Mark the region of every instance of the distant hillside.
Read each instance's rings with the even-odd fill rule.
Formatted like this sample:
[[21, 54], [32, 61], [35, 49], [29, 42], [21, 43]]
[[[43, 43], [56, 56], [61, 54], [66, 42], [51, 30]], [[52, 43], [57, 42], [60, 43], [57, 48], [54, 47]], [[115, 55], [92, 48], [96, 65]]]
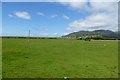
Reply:
[[[67, 35], [61, 37], [68, 38], [77, 38], [87, 36], [94, 36], [98, 35], [103, 37], [106, 38], [114, 38], [118, 39], [118, 32], [114, 32], [109, 30], [97, 30], [93, 31], [80, 31], [71, 33]], [[120, 36], [119, 37], [120, 39]]]

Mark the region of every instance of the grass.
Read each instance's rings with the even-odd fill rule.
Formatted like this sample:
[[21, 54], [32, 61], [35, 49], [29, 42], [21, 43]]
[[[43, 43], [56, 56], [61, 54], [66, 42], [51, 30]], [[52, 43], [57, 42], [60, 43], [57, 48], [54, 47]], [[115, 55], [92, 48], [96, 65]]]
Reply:
[[0, 38], [0, 80], [2, 77], [2, 38]]
[[3, 78], [61, 78], [65, 77], [74, 78], [117, 78], [118, 76], [118, 42], [116, 41], [90, 41], [92, 42], [78, 40], [60, 39], [31, 39], [29, 43], [27, 39], [3, 39], [3, 65], [3, 72], [2, 74]]

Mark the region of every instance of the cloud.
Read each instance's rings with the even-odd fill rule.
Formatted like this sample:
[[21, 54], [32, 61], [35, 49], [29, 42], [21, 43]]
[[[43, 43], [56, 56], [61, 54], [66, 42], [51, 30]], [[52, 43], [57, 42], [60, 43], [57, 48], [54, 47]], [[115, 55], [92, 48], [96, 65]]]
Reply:
[[68, 20], [69, 19], [71, 18], [67, 17], [69, 16], [63, 15], [63, 18]]
[[38, 12], [37, 15], [44, 16], [45, 16], [45, 14], [41, 12]]
[[88, 6], [87, 5], [88, 0], [68, 0], [70, 1], [66, 0], [64, 1], [58, 0], [57, 0], [59, 3], [63, 5], [69, 7], [67, 8], [79, 11], [82, 10], [86, 10]]
[[[71, 9], [76, 10], [79, 12], [80, 11], [87, 11], [87, 13], [91, 14], [89, 15], [84, 18], [79, 19], [75, 20], [68, 24], [67, 30], [71, 30], [73, 31], [78, 30], [76, 31], [83, 30], [92, 30], [101, 29], [105, 29], [115, 31], [119, 30], [118, 29], [118, 25], [117, 27], [118, 21], [118, 6], [117, 4], [119, 3], [115, 2], [95, 2], [95, 0], [91, 0], [88, 4], [88, 2], [81, 3], [80, 5], [72, 3], [68, 3], [70, 4], [68, 6], [67, 3], [64, 5], [67, 6], [70, 8], [71, 7]], [[76, 6], [71, 6], [73, 5], [74, 5]], [[84, 7], [86, 8], [83, 8]]]
[[19, 18], [26, 19], [31, 19], [31, 17], [29, 13], [24, 11], [20, 12], [16, 12], [13, 14]]
[[105, 12], [112, 13], [116, 13], [116, 12], [118, 8], [117, 5], [118, 7], [117, 2], [95, 2], [93, 1], [95, 0], [91, 0], [94, 2], [91, 2], [90, 3], [91, 8], [90, 6], [91, 12]]
[[62, 34], [64, 35], [68, 35], [70, 33], [67, 32], [65, 33]]
[[98, 14], [94, 14], [85, 18], [86, 19], [82, 19], [76, 20], [70, 23], [68, 28], [66, 29], [71, 30], [91, 30], [102, 29], [110, 30], [114, 31], [112, 30], [116, 31], [118, 29], [117, 24], [117, 17], [114, 16], [114, 15], [103, 13], [96, 13]]
[[55, 34], [54, 32], [54, 35], [58, 35], [57, 31]]
[[92, 2], [119, 2], [120, 0], [89, 0]]
[[58, 16], [56, 13], [55, 15], [51, 15], [50, 18], [54, 18]]
[[10, 17], [15, 17], [11, 14], [7, 15]]
[[73, 10], [82, 11], [91, 11], [91, 13], [94, 9], [94, 11], [107, 10], [108, 8], [108, 11], [113, 11], [114, 9], [115, 8], [111, 6], [117, 6], [116, 2], [117, 4], [118, 2], [118, 0], [112, 0], [114, 1], [110, 0], [76, 0], [72, 1], [74, 0], [69, 0], [68, 2], [64, 2], [64, 1], [57, 0], [59, 3], [63, 5], [68, 7], [69, 8]]

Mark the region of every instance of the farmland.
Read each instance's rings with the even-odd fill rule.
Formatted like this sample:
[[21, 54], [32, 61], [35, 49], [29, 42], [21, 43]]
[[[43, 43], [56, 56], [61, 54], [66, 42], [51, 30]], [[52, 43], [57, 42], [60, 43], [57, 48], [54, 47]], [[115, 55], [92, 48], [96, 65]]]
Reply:
[[2, 47], [3, 52], [2, 57], [3, 61], [2, 66], [3, 64], [2, 74], [3, 78], [61, 78], [65, 77], [74, 78], [117, 78], [118, 76], [118, 42], [116, 41], [102, 41], [98, 40], [94, 41], [88, 41], [69, 39], [30, 39], [29, 43], [27, 39], [22, 39], [18, 38], [18, 39], [11, 38], [7, 39], [8, 38], [3, 38]]

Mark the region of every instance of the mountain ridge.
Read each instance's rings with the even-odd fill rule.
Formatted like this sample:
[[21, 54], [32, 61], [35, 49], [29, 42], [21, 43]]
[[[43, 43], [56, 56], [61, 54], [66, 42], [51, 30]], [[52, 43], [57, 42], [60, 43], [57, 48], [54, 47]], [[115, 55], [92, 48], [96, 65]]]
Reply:
[[76, 38], [88, 36], [97, 36], [95, 35], [101, 36], [105, 38], [113, 38], [117, 39], [120, 38], [119, 33], [120, 32], [114, 32], [110, 30], [106, 30], [100, 29], [101, 30], [88, 31], [80, 31], [71, 33], [67, 35], [61, 36], [64, 38]]

